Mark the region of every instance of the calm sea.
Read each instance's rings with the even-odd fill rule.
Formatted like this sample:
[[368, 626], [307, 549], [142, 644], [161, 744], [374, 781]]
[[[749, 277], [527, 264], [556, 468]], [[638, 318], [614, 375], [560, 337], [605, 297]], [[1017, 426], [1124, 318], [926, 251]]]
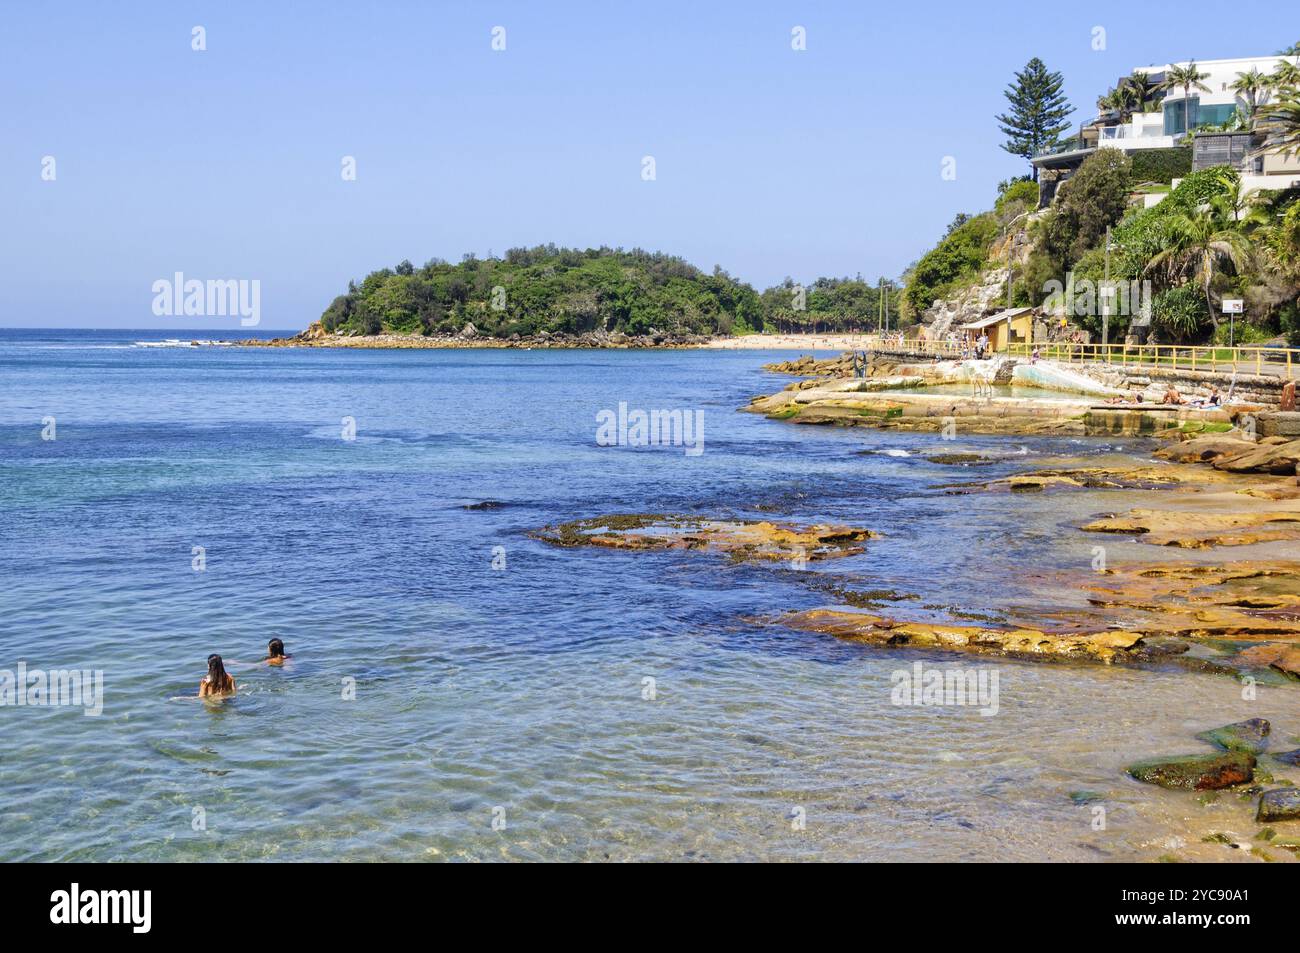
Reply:
[[[1098, 440], [962, 438], [792, 426], [737, 412], [751, 397], [785, 384], [760, 366], [793, 355], [748, 351], [354, 351], [160, 347], [161, 332], [0, 331], [0, 668], [102, 670], [103, 714], [91, 718], [75, 707], [0, 707], [0, 860], [859, 859], [1146, 859], [1197, 833], [1184, 798], [1126, 781], [1119, 772], [1128, 759], [1195, 748], [1190, 732], [1262, 711], [1225, 678], [910, 655], [846, 644], [766, 622], [782, 611], [834, 602], [810, 583], [831, 574], [849, 586], [916, 595], [898, 609], [924, 618], [1080, 603], [1094, 542], [1072, 529], [1089, 514], [1125, 506], [1125, 493], [952, 496], [939, 483], [1003, 475], [1047, 457], [1125, 458], [1148, 448]], [[551, 549], [526, 534], [551, 522], [607, 513], [645, 511], [847, 522], [883, 533], [864, 556], [796, 569], [732, 564], [713, 556]], [[891, 674], [915, 662], [999, 673], [999, 712], [891, 705]], [[597, 413], [619, 406], [703, 411], [705, 452], [596, 445]], [[208, 653], [222, 653], [240, 682], [238, 697], [214, 706], [193, 699]], [[998, 462], [969, 470], [929, 462], [924, 453], [993, 452]], [[254, 666], [270, 637], [282, 637], [295, 659], [281, 671]], [[1105, 796], [1106, 827], [1069, 795], [1082, 789]], [[1080, 581], [1047, 588], [1035, 575], [1060, 570]], [[1115, 540], [1111, 560], [1152, 554]]]

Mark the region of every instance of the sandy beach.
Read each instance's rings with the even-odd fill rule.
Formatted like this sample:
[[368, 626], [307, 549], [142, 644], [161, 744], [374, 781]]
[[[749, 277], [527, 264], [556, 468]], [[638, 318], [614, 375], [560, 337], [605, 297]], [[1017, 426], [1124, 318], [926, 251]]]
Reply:
[[839, 351], [868, 349], [871, 345], [873, 335], [861, 334], [842, 334], [759, 334], [714, 338], [702, 347], [715, 349], [796, 350], [830, 350]]

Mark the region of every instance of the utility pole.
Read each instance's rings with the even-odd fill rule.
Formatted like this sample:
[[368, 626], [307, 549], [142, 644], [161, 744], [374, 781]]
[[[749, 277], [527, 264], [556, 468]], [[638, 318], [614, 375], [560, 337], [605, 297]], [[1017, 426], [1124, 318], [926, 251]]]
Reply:
[[1102, 296], [1102, 344], [1104, 349], [1108, 344], [1109, 330], [1109, 309], [1108, 305], [1110, 296], [1110, 263], [1111, 241], [1111, 226], [1107, 226], [1105, 242], [1105, 253], [1104, 276]]

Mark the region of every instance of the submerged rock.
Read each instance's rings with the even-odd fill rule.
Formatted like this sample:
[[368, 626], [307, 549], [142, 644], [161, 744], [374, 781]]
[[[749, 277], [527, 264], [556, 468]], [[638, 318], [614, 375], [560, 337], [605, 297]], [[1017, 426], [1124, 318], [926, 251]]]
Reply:
[[1195, 737], [1227, 750], [1246, 752], [1257, 755], [1264, 752], [1268, 746], [1268, 736], [1271, 730], [1271, 725], [1267, 720], [1255, 718], [1242, 722], [1236, 723], [1200, 733]]
[[1256, 818], [1258, 823], [1270, 823], [1279, 821], [1300, 820], [1300, 789], [1292, 788], [1285, 788], [1266, 792], [1261, 796]]
[[1300, 749], [1296, 749], [1288, 752], [1283, 752], [1272, 755], [1273, 759], [1287, 765], [1294, 766], [1300, 766]]
[[924, 459], [933, 464], [956, 466], [976, 466], [993, 464], [995, 460], [979, 453], [961, 452], [938, 454], [926, 456]]
[[1293, 679], [1300, 679], [1300, 648], [1283, 643], [1264, 643], [1244, 649], [1239, 655], [1251, 664], [1262, 668], [1266, 667]]
[[788, 614], [778, 621], [795, 629], [825, 633], [843, 639], [886, 646], [961, 651], [1022, 657], [1051, 657], [1109, 663], [1135, 652], [1143, 643], [1138, 633], [1110, 630], [1087, 633], [1052, 633], [1030, 628], [1002, 629], [976, 626], [900, 621], [866, 613], [841, 610], [819, 609]]
[[864, 542], [878, 536], [869, 530], [847, 526], [822, 524], [809, 526], [749, 520], [719, 520], [693, 516], [654, 514], [615, 514], [607, 516], [578, 520], [546, 527], [532, 534], [534, 538], [559, 546], [586, 546], [638, 550], [700, 550], [728, 554], [737, 559], [758, 561], [817, 560], [855, 555], [865, 551]]
[[1153, 759], [1132, 764], [1126, 768], [1126, 773], [1137, 780], [1173, 789], [1202, 790], [1215, 790], [1250, 782], [1254, 776], [1255, 758], [1251, 753], [1234, 751], [1218, 755], [1189, 755]]

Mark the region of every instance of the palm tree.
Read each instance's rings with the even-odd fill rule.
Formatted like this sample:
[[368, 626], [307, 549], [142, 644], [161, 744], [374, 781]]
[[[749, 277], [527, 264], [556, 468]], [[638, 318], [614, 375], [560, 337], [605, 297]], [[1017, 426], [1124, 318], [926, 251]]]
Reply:
[[1232, 83], [1230, 88], [1246, 102], [1246, 119], [1248, 124], [1253, 124], [1255, 116], [1260, 104], [1260, 95], [1265, 95], [1269, 85], [1268, 77], [1257, 69], [1252, 67], [1249, 71], [1242, 73], [1237, 73], [1237, 80]]
[[1126, 86], [1131, 90], [1136, 101], [1137, 112], [1145, 112], [1160, 93], [1160, 85], [1151, 80], [1149, 74], [1143, 71], [1135, 70], [1129, 77], [1125, 77], [1121, 82], [1121, 86]]
[[1163, 270], [1170, 279], [1185, 276], [1187, 280], [1194, 280], [1202, 287], [1207, 308], [1217, 330], [1218, 318], [1214, 309], [1211, 291], [1212, 281], [1225, 265], [1230, 265], [1235, 272], [1240, 273], [1247, 269], [1254, 260], [1250, 243], [1234, 222], [1226, 221], [1215, 207], [1202, 207], [1191, 213], [1179, 213], [1169, 224], [1169, 245], [1149, 261], [1146, 268], [1147, 273]]
[[1300, 155], [1300, 97], [1293, 92], [1287, 98], [1261, 109], [1259, 116], [1260, 126], [1268, 135], [1266, 146], [1271, 151], [1278, 152], [1285, 156], [1289, 154]]
[[1284, 92], [1300, 87], [1300, 65], [1285, 59], [1277, 65], [1273, 73], [1268, 76], [1270, 86]]
[[1184, 97], [1184, 104], [1186, 124], [1186, 132], [1190, 133], [1193, 129], [1193, 121], [1190, 98], [1191, 89], [1208, 92], [1210, 88], [1201, 81], [1209, 77], [1208, 73], [1201, 72], [1197, 67], [1194, 61], [1190, 61], [1187, 66], [1173, 65], [1165, 75], [1165, 79], [1160, 85], [1164, 90], [1182, 89]]

